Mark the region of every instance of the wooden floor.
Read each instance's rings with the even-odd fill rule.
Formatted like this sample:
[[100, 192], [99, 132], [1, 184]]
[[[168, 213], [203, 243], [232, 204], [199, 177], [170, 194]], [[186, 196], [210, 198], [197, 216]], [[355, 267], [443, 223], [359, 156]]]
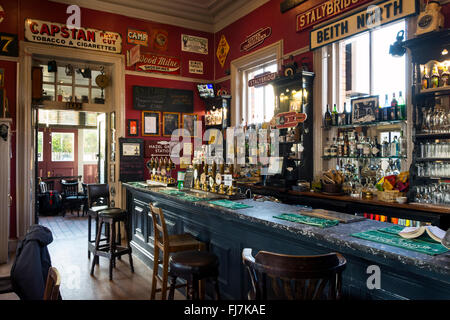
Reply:
[[[123, 256], [121, 261], [117, 259], [116, 266], [113, 272], [113, 281], [109, 281], [109, 261], [105, 258], [100, 257], [100, 267], [96, 266], [93, 277], [89, 276], [92, 259], [88, 260], [87, 251], [87, 217], [78, 217], [69, 213], [64, 218], [60, 216], [54, 217], [40, 217], [39, 223], [49, 228], [52, 232], [54, 240], [48, 247], [53, 265], [57, 268], [62, 277], [61, 292], [63, 299], [76, 300], [150, 300], [151, 280], [152, 270], [134, 255], [133, 260], [135, 272], [131, 273], [127, 255]], [[12, 256], [8, 265], [0, 265], [0, 276], [9, 274], [13, 259]], [[13, 295], [0, 295], [0, 299], [13, 299], [17, 297]], [[179, 292], [175, 292], [175, 300], [186, 298]], [[155, 297], [160, 300], [160, 294]]]

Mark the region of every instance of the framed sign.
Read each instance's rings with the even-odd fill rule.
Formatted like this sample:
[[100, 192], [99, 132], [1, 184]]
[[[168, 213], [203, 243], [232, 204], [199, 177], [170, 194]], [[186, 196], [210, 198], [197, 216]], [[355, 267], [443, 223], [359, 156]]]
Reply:
[[12, 34], [0, 32], [0, 55], [5, 56], [7, 56], [18, 57], [19, 53], [18, 52], [18, 38], [17, 34]]
[[168, 112], [177, 112], [192, 113], [194, 109], [193, 107], [194, 103], [193, 92], [192, 90], [184, 90], [167, 88], [155, 87], [133, 86], [133, 108], [137, 110], [165, 111]]
[[160, 127], [161, 112], [148, 111], [143, 111], [142, 114], [142, 135], [145, 136], [161, 136]]
[[128, 119], [128, 135], [131, 136], [138, 136], [138, 120], [136, 119]]
[[369, 97], [354, 99], [351, 100], [352, 108], [352, 123], [360, 123], [371, 122], [375, 121], [375, 110], [379, 105], [379, 96], [369, 96]]
[[165, 56], [151, 53], [141, 53], [139, 61], [136, 65], [136, 71], [155, 73], [172, 74], [179, 75], [181, 70], [181, 59], [174, 57]]
[[148, 42], [149, 38], [148, 33], [145, 31], [129, 28], [128, 27], [127, 34], [127, 43], [132, 44], [146, 46], [148, 46]]
[[189, 136], [192, 137], [197, 137], [198, 135], [197, 129], [196, 127], [197, 115], [195, 114], [189, 114], [183, 113], [182, 116], [182, 128], [183, 128], [189, 131]]
[[145, 166], [143, 165], [144, 161], [143, 152], [144, 147], [143, 139], [131, 138], [119, 138], [120, 158], [120, 164], [119, 181], [125, 182], [132, 181], [144, 181], [144, 170]]
[[182, 34], [181, 37], [181, 43], [182, 51], [184, 51], [203, 54], [208, 54], [208, 39], [206, 38]]
[[137, 156], [141, 156], [141, 144], [139, 143], [134, 143], [131, 142], [127, 143], [123, 143], [122, 146], [122, 152], [121, 156], [133, 156], [133, 157]]
[[179, 128], [180, 126], [180, 113], [168, 112], [163, 112], [163, 136], [171, 136], [173, 131]]

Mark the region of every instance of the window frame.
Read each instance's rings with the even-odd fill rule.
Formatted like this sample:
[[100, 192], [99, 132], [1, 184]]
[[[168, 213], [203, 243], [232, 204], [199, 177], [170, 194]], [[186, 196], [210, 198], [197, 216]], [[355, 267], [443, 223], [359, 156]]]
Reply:
[[[72, 132], [52, 132], [50, 137], [51, 139], [51, 162], [74, 162], [76, 158], [75, 151], [75, 142], [76, 144], [75, 138], [75, 134]], [[53, 136], [54, 134], [63, 135], [71, 135], [72, 139], [72, 150], [71, 155], [72, 153], [72, 159], [70, 160], [55, 160], [53, 157]], [[61, 141], [63, 140], [61, 139], [60, 139]]]

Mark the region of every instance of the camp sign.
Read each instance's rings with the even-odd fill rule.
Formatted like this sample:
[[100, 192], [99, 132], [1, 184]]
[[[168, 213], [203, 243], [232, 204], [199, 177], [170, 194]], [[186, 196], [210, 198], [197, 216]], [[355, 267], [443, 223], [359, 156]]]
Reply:
[[31, 19], [25, 19], [25, 38], [27, 41], [61, 46], [86, 49], [91, 50], [120, 54], [122, 49], [122, 38], [120, 34], [115, 32], [104, 31], [88, 28], [82, 28], [68, 27], [68, 25]]
[[347, 16], [337, 21], [313, 30], [310, 33], [310, 50], [315, 49], [346, 38], [351, 36], [405, 17], [418, 13], [418, 8], [416, 0], [391, 0], [387, 1], [383, 1], [367, 7], [357, 12]]

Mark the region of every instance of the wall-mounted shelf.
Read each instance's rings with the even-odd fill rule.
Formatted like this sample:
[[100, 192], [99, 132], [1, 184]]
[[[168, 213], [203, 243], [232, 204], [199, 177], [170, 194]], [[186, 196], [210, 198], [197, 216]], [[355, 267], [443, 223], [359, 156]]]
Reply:
[[322, 159], [326, 160], [335, 159], [362, 159], [360, 160], [367, 159], [406, 159], [406, 157], [404, 156], [399, 156], [381, 157], [359, 157], [341, 156], [322, 156]]
[[322, 126], [322, 128], [326, 129], [337, 128], [351, 128], [362, 127], [381, 126], [386, 126], [407, 123], [407, 120], [393, 120], [391, 121], [379, 121], [363, 123], [358, 123], [346, 125], [342, 125], [327, 127]]

